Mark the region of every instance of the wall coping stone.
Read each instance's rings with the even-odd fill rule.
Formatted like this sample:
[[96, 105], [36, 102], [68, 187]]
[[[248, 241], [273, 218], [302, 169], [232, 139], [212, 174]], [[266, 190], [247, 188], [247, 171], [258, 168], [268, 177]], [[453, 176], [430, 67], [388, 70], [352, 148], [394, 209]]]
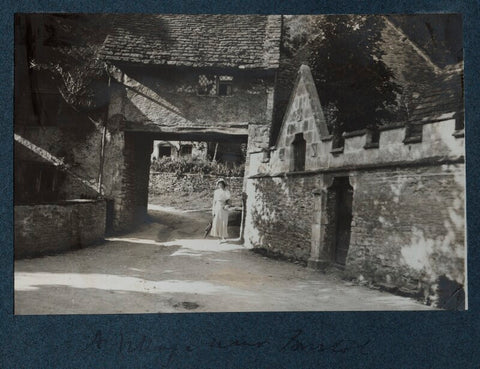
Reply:
[[461, 138], [465, 136], [465, 132], [464, 129], [460, 129], [462, 130], [456, 130], [452, 135], [457, 138]]
[[367, 150], [370, 149], [374, 149], [379, 148], [379, 142], [368, 142], [370, 143], [366, 143], [363, 148]]
[[354, 165], [349, 165], [342, 167], [330, 167], [307, 171], [291, 172], [283, 172], [272, 174], [265, 174], [263, 173], [250, 176], [247, 179], [254, 179], [274, 177], [284, 177], [307, 176], [326, 173], [359, 171], [364, 170], [377, 170], [389, 168], [404, 167], [431, 166], [435, 166], [447, 164], [465, 164], [465, 159], [464, 154], [460, 156], [452, 157], [442, 157], [444, 156], [425, 158], [409, 161], [400, 161], [381, 163]]
[[106, 199], [102, 198], [98, 198], [100, 199], [72, 199], [62, 200], [54, 202], [32, 203], [23, 203], [13, 205], [16, 207], [22, 207], [43, 206], [72, 206], [82, 204], [90, 203], [94, 203], [106, 201]]
[[[225, 178], [242, 179], [245, 177], [241, 176], [225, 176], [208, 174], [198, 173], [183, 173], [179, 175], [182, 176], [198, 176], [212, 178], [218, 178], [220, 177]], [[151, 170], [150, 175], [161, 174], [165, 174], [176, 175], [176, 172], [168, 172], [156, 171], [152, 171]]]
[[341, 135], [345, 138], [360, 136], [362, 136], [367, 133], [368, 130], [366, 129], [359, 129], [361, 130], [357, 130], [349, 132], [345, 132]]

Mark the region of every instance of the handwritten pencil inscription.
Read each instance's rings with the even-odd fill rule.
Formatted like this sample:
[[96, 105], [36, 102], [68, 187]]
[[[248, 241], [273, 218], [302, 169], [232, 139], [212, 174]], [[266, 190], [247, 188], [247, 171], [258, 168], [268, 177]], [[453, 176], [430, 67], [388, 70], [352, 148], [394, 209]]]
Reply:
[[129, 335], [122, 332], [114, 333], [106, 333], [101, 330], [97, 330], [79, 351], [82, 355], [102, 351], [120, 355], [158, 355], [159, 360], [167, 367], [184, 355], [200, 350], [208, 349], [215, 350], [266, 350], [271, 353], [336, 354], [343, 354], [350, 352], [362, 355], [367, 355], [371, 340], [342, 339], [326, 342], [311, 342], [302, 330], [295, 330], [282, 337], [255, 339], [238, 338], [224, 339], [217, 337], [208, 337], [195, 343], [170, 343], [149, 335]]

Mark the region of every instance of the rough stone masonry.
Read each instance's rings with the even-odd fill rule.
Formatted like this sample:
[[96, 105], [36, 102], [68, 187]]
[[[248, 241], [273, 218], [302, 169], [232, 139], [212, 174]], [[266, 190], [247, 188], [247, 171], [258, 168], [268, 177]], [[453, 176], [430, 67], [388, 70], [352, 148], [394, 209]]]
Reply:
[[[261, 248], [299, 260], [321, 269], [336, 265], [344, 270], [346, 276], [362, 281], [366, 281], [398, 293], [417, 297], [424, 302], [441, 307], [463, 306], [465, 278], [465, 197], [464, 139], [456, 130], [456, 123], [453, 114], [427, 118], [422, 125], [422, 141], [415, 143], [406, 143], [406, 127], [393, 127], [381, 131], [378, 146], [367, 145], [371, 138], [366, 130], [346, 135], [344, 147], [334, 150], [309, 68], [305, 65], [300, 68], [297, 80], [276, 145], [269, 153], [270, 159], [265, 161], [265, 154], [255, 153], [250, 156], [250, 175], [247, 181], [247, 193], [246, 246], [254, 248]], [[304, 167], [299, 170], [296, 165], [298, 136], [303, 138]]]

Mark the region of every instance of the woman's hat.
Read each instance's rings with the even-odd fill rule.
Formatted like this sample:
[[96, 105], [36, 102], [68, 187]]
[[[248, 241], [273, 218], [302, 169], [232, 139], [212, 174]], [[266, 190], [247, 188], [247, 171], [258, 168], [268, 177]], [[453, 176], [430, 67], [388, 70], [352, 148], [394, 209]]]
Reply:
[[227, 185], [226, 181], [222, 178], [218, 179], [216, 182], [216, 186], [220, 183], [222, 183], [223, 182], [225, 186]]

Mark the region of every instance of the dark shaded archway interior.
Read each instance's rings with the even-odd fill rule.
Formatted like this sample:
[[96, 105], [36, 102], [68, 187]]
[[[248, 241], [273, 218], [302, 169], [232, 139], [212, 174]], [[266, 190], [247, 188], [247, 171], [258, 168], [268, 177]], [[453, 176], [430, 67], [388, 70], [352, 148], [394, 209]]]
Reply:
[[[186, 132], [156, 132], [134, 131], [125, 131], [125, 151], [124, 151], [126, 167], [124, 189], [130, 194], [125, 197], [125, 202], [131, 202], [130, 207], [133, 211], [134, 220], [132, 224], [137, 226], [150, 220], [148, 212], [150, 170], [151, 160], [151, 156], [154, 140], [173, 141], [192, 141], [211, 142], [234, 143], [247, 143], [248, 135], [228, 134], [210, 131], [198, 132], [190, 130]], [[107, 217], [107, 225], [109, 224], [108, 219], [114, 218], [114, 208], [110, 205]], [[106, 231], [112, 232], [112, 228]]]

